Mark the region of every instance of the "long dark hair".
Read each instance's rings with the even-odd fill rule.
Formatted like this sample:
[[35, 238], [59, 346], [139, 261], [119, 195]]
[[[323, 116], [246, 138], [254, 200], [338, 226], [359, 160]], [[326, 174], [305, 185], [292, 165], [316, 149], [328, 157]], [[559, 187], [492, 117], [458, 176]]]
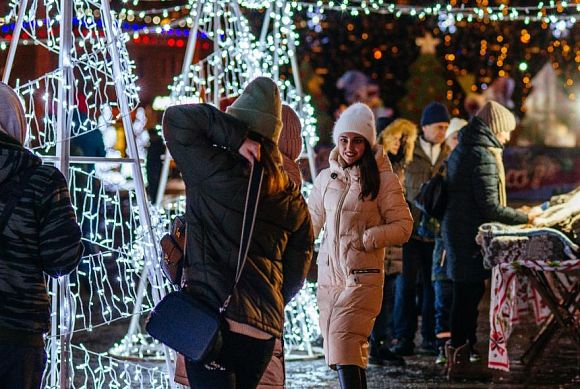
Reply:
[[288, 177], [282, 168], [282, 156], [277, 145], [272, 141], [253, 132], [249, 132], [248, 137], [260, 143], [261, 147], [261, 162], [264, 169], [264, 177], [262, 185], [262, 192], [268, 195], [274, 195], [286, 189], [289, 181]]
[[360, 199], [363, 200], [370, 197], [370, 200], [374, 200], [378, 195], [380, 187], [380, 176], [378, 166], [371, 147], [367, 140], [365, 138], [365, 150], [361, 158], [357, 161], [357, 165], [359, 165], [360, 170], [361, 190]]

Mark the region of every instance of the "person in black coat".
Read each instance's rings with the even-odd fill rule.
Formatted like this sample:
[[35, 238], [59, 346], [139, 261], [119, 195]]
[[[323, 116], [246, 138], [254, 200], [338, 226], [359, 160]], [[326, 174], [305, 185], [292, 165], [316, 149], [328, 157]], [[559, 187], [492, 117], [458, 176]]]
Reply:
[[302, 287], [310, 265], [314, 240], [311, 221], [305, 201], [296, 184], [292, 183], [281, 169], [282, 159], [277, 144], [282, 126], [280, 94], [276, 84], [269, 78], [259, 77], [250, 83], [239, 98], [224, 113], [207, 104], [181, 105], [168, 108], [163, 119], [163, 128], [168, 147], [184, 179], [186, 190], [187, 248], [185, 269], [186, 291], [216, 310], [221, 307], [232, 290], [236, 273], [244, 207], [249, 179], [249, 164], [259, 159], [264, 168], [264, 181], [247, 259], [243, 272], [225, 313], [228, 328], [223, 329], [223, 347], [216, 360], [198, 364], [186, 360], [188, 379], [192, 387], [231, 388], [255, 388], [272, 356], [275, 338], [281, 338], [284, 321], [284, 307]]
[[50, 331], [51, 316], [59, 313], [51, 309], [51, 302], [56, 296], [49, 298], [48, 277], [58, 279], [72, 272], [78, 265], [82, 257], [81, 232], [76, 220], [66, 179], [56, 167], [43, 164], [40, 158], [24, 146], [28, 130], [24, 107], [15, 91], [5, 83], [0, 82], [0, 388], [36, 389], [41, 387], [47, 360], [45, 349], [46, 334]]
[[451, 340], [446, 346], [448, 361], [448, 374], [451, 379], [469, 373], [469, 352], [468, 335], [475, 332], [478, 313], [478, 305], [484, 293], [484, 280], [490, 276], [489, 271], [484, 269], [480, 249], [475, 240], [480, 225], [492, 221], [513, 225], [531, 222], [534, 216], [506, 206], [505, 174], [502, 159], [503, 144], [507, 143], [516, 124], [513, 114], [506, 108], [492, 101], [487, 103], [459, 134], [459, 143], [448, 159], [447, 182], [448, 199], [447, 206], [442, 223], [442, 232], [448, 265], [448, 276], [453, 282], [453, 301], [451, 309]]

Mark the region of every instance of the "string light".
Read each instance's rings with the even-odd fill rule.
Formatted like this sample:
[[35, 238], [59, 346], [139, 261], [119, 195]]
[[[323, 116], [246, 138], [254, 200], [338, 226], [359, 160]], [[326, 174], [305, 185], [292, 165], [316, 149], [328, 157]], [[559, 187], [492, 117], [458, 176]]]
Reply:
[[163, 389], [168, 388], [172, 388], [169, 375], [161, 368], [148, 366], [134, 362], [113, 358], [103, 354], [90, 351], [83, 344], [72, 346], [73, 353], [79, 355], [78, 360], [73, 366], [75, 380], [81, 388], [99, 388], [106, 387], [113, 388], [146, 387]]
[[[269, 76], [276, 80], [280, 89], [282, 99], [296, 110], [302, 122], [304, 136], [313, 146], [317, 141], [314, 113], [309, 96], [301, 96], [289, 80], [280, 78], [280, 68], [290, 63], [290, 53], [288, 47], [288, 38], [298, 42], [298, 36], [292, 23], [293, 17], [291, 5], [283, 0], [275, 2], [277, 8], [281, 12], [272, 12], [273, 28], [264, 38], [262, 42], [258, 42], [250, 30], [248, 21], [232, 6], [221, 1], [212, 0], [204, 3], [198, 21], [198, 30], [203, 31], [213, 43], [213, 52], [205, 58], [191, 65], [185, 79], [183, 74], [176, 77], [170, 89], [172, 98], [177, 102], [185, 100], [212, 102], [217, 105], [221, 99], [237, 96], [242, 92], [244, 86], [252, 79], [260, 75]], [[195, 18], [197, 12], [191, 2], [191, 18]]]
[[[154, 307], [150, 291], [145, 292], [141, 306], [135, 309], [139, 285], [145, 265], [144, 246], [146, 242], [137, 211], [135, 190], [120, 185], [112, 179], [71, 167], [70, 188], [79, 222], [88, 231], [83, 238], [86, 244], [98, 247], [98, 253], [85, 255], [80, 269], [71, 279], [76, 332], [91, 332], [99, 326], [146, 313]], [[199, 26], [213, 43], [214, 53], [190, 67], [185, 78], [177, 77], [171, 89], [175, 101], [194, 98], [198, 101], [214, 101], [219, 98], [239, 95], [244, 85], [256, 75], [276, 76], [284, 100], [297, 109], [302, 120], [306, 139], [316, 143], [314, 112], [309, 97], [300, 94], [291, 80], [279, 77], [282, 66], [292, 66], [288, 51], [290, 36], [298, 43], [298, 37], [293, 24], [293, 12], [308, 6], [318, 24], [324, 17], [323, 12], [337, 7], [346, 12], [352, 7], [348, 1], [316, 2], [316, 11], [309, 2], [264, 2], [268, 7], [275, 3], [282, 11], [274, 14], [274, 25], [260, 46], [250, 31], [247, 21], [233, 11], [228, 2], [220, 2], [217, 13], [217, 0], [205, 2]], [[100, 129], [97, 114], [105, 104], [117, 109], [116, 98], [110, 88], [114, 81], [110, 69], [107, 51], [112, 45], [120, 50], [126, 94], [132, 110], [138, 105], [138, 89], [135, 85], [134, 66], [125, 49], [125, 43], [131, 38], [126, 34], [119, 34], [120, 40], [107, 43], [103, 37], [99, 11], [90, 0], [75, 0], [76, 19], [75, 32], [76, 45], [70, 59], [79, 75], [76, 89], [87, 98], [88, 117], [73, 127], [72, 137]], [[456, 21], [471, 22], [487, 19], [494, 21], [519, 20], [527, 12], [526, 21], [542, 21], [562, 32], [562, 20], [569, 27], [576, 22], [572, 16], [560, 14], [546, 15], [550, 7], [511, 8], [506, 17], [507, 8], [465, 9], [438, 6], [416, 7], [397, 6], [379, 1], [368, 1], [361, 4], [355, 13], [389, 13], [398, 18], [405, 15], [423, 19], [429, 16], [437, 16], [450, 32]], [[58, 69], [39, 78], [16, 86], [18, 92], [25, 101], [27, 123], [31, 131], [31, 143], [37, 152], [46, 152], [56, 144], [56, 97], [62, 70]], [[162, 371], [102, 356], [74, 344], [73, 351], [83, 362], [75, 364], [74, 371], [86, 383], [105, 382], [113, 386], [128, 386], [149, 383], [151, 387], [169, 387], [168, 376]], [[304, 351], [319, 334], [313, 286], [308, 283], [285, 312], [287, 349]], [[36, 9], [26, 12], [24, 31], [30, 42], [58, 54], [58, 1], [45, 0], [46, 18], [35, 18]], [[112, 351], [127, 356], [160, 356], [155, 344], [140, 333], [119, 341]], [[183, 26], [192, 26], [193, 2], [183, 8], [173, 7], [152, 12], [136, 13], [129, 10], [118, 15], [121, 20], [150, 18], [154, 24], [161, 25], [170, 15], [165, 12], [178, 12], [185, 8], [192, 13]], [[166, 230], [172, 214], [183, 212], [183, 200], [179, 199], [152, 213], [153, 224], [159, 239]], [[11, 0], [12, 11], [5, 21], [12, 20], [19, 2]], [[487, 55], [489, 49], [487, 41], [481, 41], [481, 56]], [[502, 66], [507, 54], [507, 49], [498, 56], [498, 67]], [[241, 5], [258, 7], [261, 2], [245, 1]], [[521, 62], [517, 68], [524, 73], [527, 69], [527, 63]], [[154, 33], [163, 34], [169, 32], [160, 26]], [[169, 289], [167, 282], [153, 287]], [[456, 59], [450, 55], [445, 58], [450, 64]], [[448, 89], [448, 100], [454, 98], [452, 90]], [[48, 347], [57, 347], [53, 338]], [[69, 106], [68, 110], [77, 110], [78, 106]], [[393, 54], [399, 49], [392, 47]], [[562, 5], [563, 9], [573, 9]]]
[[[80, 268], [70, 276], [69, 288], [63, 296], [68, 302], [60, 312], [52, 312], [52, 316], [67, 315], [63, 323], [71, 322], [73, 326], [53, 326], [59, 329], [48, 337], [49, 358], [46, 382], [58, 382], [60, 359], [60, 336], [70, 338], [78, 332], [90, 333], [97, 327], [142, 314], [153, 308], [152, 289], [169, 289], [165, 282], [146, 290], [142, 299], [138, 301], [139, 289], [146, 265], [145, 254], [151, 241], [140, 217], [136, 191], [130, 183], [122, 188], [108, 177], [73, 166], [69, 169], [69, 188], [74, 208], [83, 233], [83, 244], [89, 248], [82, 258]], [[63, 104], [70, 118], [71, 138], [99, 129], [98, 115], [104, 106], [119, 108], [119, 97], [114, 91], [113, 85], [121, 81], [128, 109], [134, 109], [138, 103], [138, 88], [135, 84], [134, 64], [129, 58], [125, 45], [129, 37], [121, 33], [119, 23], [112, 23], [112, 33], [105, 38], [100, 12], [92, 0], [74, 0], [73, 7], [77, 22], [72, 25], [73, 46], [63, 66], [71, 67], [75, 75], [73, 103]], [[15, 89], [24, 102], [26, 122], [30, 132], [30, 147], [45, 159], [49, 158], [57, 141], [58, 91], [65, 69], [58, 68], [38, 78], [24, 83], [16, 81]], [[169, 387], [168, 375], [159, 369], [116, 360], [88, 351], [83, 346], [72, 345], [72, 375], [91, 386], [111, 385], [115, 387], [129, 387], [149, 383], [151, 387]], [[28, 39], [58, 55], [60, 48], [58, 21], [60, 17], [59, 1], [44, 0], [44, 3], [33, 1], [25, 11], [23, 30]], [[122, 81], [113, 76], [110, 53], [112, 49], [116, 51]], [[168, 224], [166, 220], [152, 216], [157, 236]], [[11, 14], [17, 14], [20, 6], [18, 1], [11, 1]], [[61, 298], [54, 289], [49, 289], [49, 299]], [[156, 260], [154, 271], [158, 271], [158, 264]], [[77, 112], [85, 112], [87, 116], [82, 116]]]
[[[192, 18], [198, 18], [198, 31], [203, 31], [212, 42], [212, 53], [189, 67], [188, 74], [176, 76], [170, 89], [172, 100], [176, 102], [195, 101], [204, 101], [218, 105], [223, 98], [235, 97], [242, 93], [243, 88], [250, 80], [259, 75], [268, 76], [276, 80], [280, 90], [281, 99], [295, 109], [303, 125], [303, 135], [313, 146], [317, 141], [314, 113], [309, 96], [301, 95], [293, 82], [280, 76], [280, 71], [283, 66], [294, 66], [291, 56], [295, 55], [290, 41], [298, 42], [298, 37], [294, 29], [292, 9], [287, 1], [274, 1], [268, 10], [271, 23], [265, 26], [264, 33], [259, 42], [251, 32], [248, 22], [238, 10], [227, 1], [211, 0], [202, 4], [199, 16], [192, 2]], [[312, 354], [311, 343], [319, 336], [318, 317], [313, 286], [309, 284], [299, 294], [285, 309], [285, 330], [284, 334], [286, 354], [307, 351]]]
[[[70, 188], [74, 208], [83, 231], [83, 243], [93, 251], [83, 256], [79, 270], [71, 276], [70, 291], [72, 302], [71, 312], [76, 328], [66, 330], [74, 333], [91, 332], [100, 326], [147, 313], [155, 305], [148, 287], [140, 298], [139, 288], [143, 281], [143, 272], [148, 266], [144, 251], [148, 241], [140, 222], [136, 193], [129, 182], [119, 182], [115, 175], [101, 174], [112, 169], [104, 169], [98, 162], [96, 170], [88, 172], [74, 166], [70, 168]], [[74, 27], [75, 45], [71, 57], [71, 64], [79, 75], [76, 82], [77, 97], [83, 96], [86, 101], [87, 117], [72, 125], [72, 137], [99, 130], [102, 124], [97, 116], [104, 106], [118, 108], [117, 102], [109, 87], [115, 83], [109, 67], [108, 48], [113, 44], [121, 53], [121, 66], [131, 110], [139, 103], [132, 64], [124, 46], [129, 39], [128, 34], [119, 34], [120, 41], [107, 44], [101, 32], [102, 26], [98, 10], [89, 8], [93, 4], [87, 0], [75, 0], [76, 22]], [[225, 10], [221, 24], [213, 24], [216, 19], [213, 10], [200, 23], [214, 44], [221, 44], [219, 55], [210, 56], [192, 67], [190, 75], [206, 64], [215, 77], [217, 69], [226, 76], [238, 75], [238, 79], [224, 78], [214, 91], [214, 79], [194, 75], [192, 85], [207, 87], [203, 97], [216, 93], [222, 96], [239, 94], [249, 77], [262, 73], [271, 65], [271, 55], [262, 65], [259, 48], [250, 33], [246, 21], [234, 16], [229, 10]], [[62, 70], [57, 69], [22, 85], [17, 81], [16, 89], [25, 102], [27, 122], [31, 130], [30, 145], [38, 152], [48, 152], [56, 143], [56, 97]], [[85, 360], [72, 368], [75, 375], [94, 385], [105, 382], [124, 387], [149, 382], [152, 387], [168, 387], [168, 374], [156, 369], [147, 369], [137, 364], [122, 365], [117, 360], [93, 353], [81, 346], [74, 346], [75, 361]], [[55, 32], [58, 18], [58, 8], [55, 0], [45, 0], [45, 18], [35, 18], [37, 11], [34, 7], [28, 10], [24, 32], [35, 43], [55, 53], [59, 51], [59, 38]], [[149, 338], [140, 333], [127, 334], [109, 352], [123, 357], [158, 358], [163, 357], [163, 350]], [[182, 202], [167, 209], [153, 210], [151, 216], [157, 243], [166, 231], [172, 214], [183, 211]], [[301, 113], [313, 116], [308, 98], [299, 96], [287, 79], [279, 81], [285, 99], [301, 109]], [[294, 310], [286, 312], [295, 328], [310, 329], [302, 336], [306, 339], [314, 338], [311, 322], [317, 324], [317, 316], [304, 327], [305, 314], [313, 309], [304, 306], [302, 314]], [[288, 29], [289, 19], [282, 17], [285, 35], [294, 34], [293, 29]], [[59, 361], [50, 359], [50, 375], [55, 374]], [[49, 339], [49, 347], [59, 347], [58, 338]], [[166, 281], [152, 287], [170, 290]], [[297, 346], [288, 349], [299, 349], [301, 343], [289, 338], [288, 342]], [[39, 113], [37, 97], [41, 97], [43, 117]], [[200, 89], [191, 88], [191, 92], [201, 97]], [[81, 107], [73, 105], [66, 108], [73, 112]], [[308, 294], [300, 300], [312, 298], [312, 292], [300, 292]], [[159, 273], [159, 263], [154, 263], [154, 271]], [[13, 2], [13, 14], [17, 11], [17, 4]], [[288, 44], [284, 37], [279, 43]], [[281, 57], [280, 48], [275, 53]], [[286, 56], [280, 63], [288, 62]]]
[[[428, 17], [438, 17], [440, 23], [444, 22], [449, 27], [457, 21], [466, 21], [470, 23], [476, 21], [488, 20], [492, 22], [523, 21], [527, 23], [534, 22], [542, 22], [548, 24], [556, 24], [562, 21], [574, 25], [580, 15], [580, 4], [575, 5], [564, 2], [557, 5], [552, 2], [547, 5], [540, 1], [536, 6], [508, 6], [504, 4], [492, 7], [488, 6], [482, 7], [456, 7], [449, 5], [445, 6], [440, 4], [425, 6], [388, 3], [382, 0], [349, 1], [345, 0], [318, 0], [315, 5], [321, 12], [328, 11], [349, 12], [353, 17], [362, 13], [366, 14], [373, 13], [391, 15], [398, 19], [404, 16], [408, 16], [422, 20]], [[296, 10], [312, 10], [313, 3], [302, 1], [292, 3]]]

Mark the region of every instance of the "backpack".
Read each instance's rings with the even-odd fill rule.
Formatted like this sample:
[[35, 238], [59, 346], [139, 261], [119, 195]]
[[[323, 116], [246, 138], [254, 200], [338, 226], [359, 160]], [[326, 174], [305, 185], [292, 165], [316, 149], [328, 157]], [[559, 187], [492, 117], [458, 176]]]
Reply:
[[425, 214], [440, 221], [443, 217], [447, 204], [447, 195], [445, 178], [447, 171], [447, 165], [445, 161], [436, 173], [427, 181], [422, 184], [417, 195], [416, 196], [413, 201], [414, 205]]

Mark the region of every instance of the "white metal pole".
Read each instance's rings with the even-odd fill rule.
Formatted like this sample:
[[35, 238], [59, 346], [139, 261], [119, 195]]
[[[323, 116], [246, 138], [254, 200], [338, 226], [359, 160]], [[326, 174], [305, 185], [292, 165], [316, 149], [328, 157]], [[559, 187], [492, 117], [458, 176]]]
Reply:
[[[195, 7], [196, 13], [194, 16], [194, 22], [189, 32], [188, 42], [187, 45], [182, 66], [181, 81], [183, 86], [182, 89], [181, 94], [185, 94], [185, 89], [188, 85], [188, 76], [189, 68], [192, 63], [194, 57], [197, 40], [197, 36], [199, 28], [199, 19], [201, 15], [202, 7], [202, 1], [198, 0]], [[166, 150], [161, 176], [156, 196], [155, 203], [156, 206], [161, 206], [166, 188], [167, 184], [169, 171], [172, 158], [169, 150]]]
[[267, 10], [266, 10], [259, 40], [259, 46], [261, 50], [264, 50], [264, 47], [265, 41], [269, 28], [273, 4], [271, 3]]
[[[222, 60], [221, 55], [222, 43], [220, 39], [219, 31], [221, 30], [220, 18], [219, 5], [217, 0], [214, 4], [214, 24], [213, 28], [214, 38], [214, 51], [212, 55], [214, 59], [213, 72], [213, 104], [219, 109], [220, 94], [219, 87], [220, 87], [219, 78], [221, 73], [222, 65], [221, 67]], [[209, 64], [210, 68], [212, 66], [210, 62]]]
[[[109, 3], [109, 0], [101, 0], [102, 13], [111, 61], [116, 93], [120, 109], [128, 150], [129, 157], [135, 160], [132, 166], [133, 178], [135, 185], [136, 198], [139, 210], [140, 218], [144, 231], [146, 232], [144, 241], [145, 265], [149, 270], [149, 280], [151, 284], [152, 297], [155, 303], [159, 302], [164, 293], [156, 269], [156, 264], [160, 257], [155, 244], [155, 235], [152, 226], [143, 177], [139, 156], [131, 121], [128, 102], [125, 93], [125, 86], [121, 70], [120, 63], [119, 52], [117, 46], [118, 40], [116, 35], [117, 31], [113, 25]], [[173, 377], [173, 364], [171, 358], [171, 353], [168, 348], [164, 346], [166, 366], [171, 377]], [[172, 380], [170, 384], [174, 387]]]
[[[235, 19], [235, 23], [237, 27], [239, 32], [245, 31], [244, 30], [241, 21], [244, 17], [239, 7], [238, 1], [236, 0], [230, 2], [230, 6], [231, 6], [234, 12]], [[253, 61], [247, 61], [248, 71], [249, 74], [255, 76], [256, 74], [256, 70], [253, 65]], [[260, 45], [260, 49], [262, 49]], [[260, 73], [261, 75], [261, 71], [260, 69]], [[246, 37], [245, 34], [244, 37]]]
[[2, 81], [7, 84], [9, 80], [11, 71], [13, 66], [13, 62], [15, 55], [23, 22], [24, 15], [28, 4], [28, 0], [20, 0], [20, 6], [12, 37], [4, 71]]
[[[297, 56], [295, 43], [293, 30], [292, 30], [290, 25], [286, 25], [289, 32], [288, 39], [288, 55], [290, 59], [294, 81], [294, 83], [297, 93], [300, 97], [300, 107], [303, 103], [304, 99], [303, 89], [302, 88], [298, 62], [296, 56]], [[306, 135], [306, 145], [305, 145], [307, 153], [309, 165], [312, 181], [314, 181], [317, 175], [315, 160], [315, 153], [310, 141], [310, 137]]]
[[[279, 52], [280, 48], [280, 36], [281, 32], [280, 23], [280, 9], [279, 2], [275, 1], [274, 9], [275, 11], [273, 26], [274, 50], [273, 65], [274, 71], [273, 76], [275, 80], [279, 80], [280, 66]], [[265, 46], [262, 50], [266, 50]]]
[[[73, 66], [70, 57], [73, 45], [72, 25], [73, 13], [73, 0], [61, 0], [61, 6], [59, 64], [61, 75], [58, 85], [57, 120], [57, 134], [56, 155], [58, 159], [56, 165], [65, 177], [69, 180], [70, 135], [71, 123], [71, 110], [74, 86], [73, 77]], [[54, 295], [59, 298], [59, 327], [58, 332], [60, 340], [60, 388], [65, 389], [69, 388], [71, 384], [71, 347], [70, 343], [71, 337], [72, 321], [70, 307], [70, 300], [69, 277], [65, 276], [58, 280], [58, 293]]]
[[189, 32], [188, 41], [184, 58], [182, 66], [181, 79], [182, 84], [183, 82], [183, 89], [182, 93], [185, 93], [185, 89], [188, 85], [188, 76], [189, 68], [192, 63], [194, 57], [195, 49], [197, 41], [197, 36], [199, 28], [199, 19], [201, 14], [202, 8], [202, 1], [198, 0], [195, 7], [196, 13], [194, 16], [194, 22]]
[[48, 342], [50, 357], [50, 370], [48, 374], [51, 388], [56, 388], [58, 380], [58, 355], [60, 342], [57, 337], [58, 335], [58, 290], [59, 288], [57, 279], [50, 279], [51, 303], [51, 322], [50, 341]]

